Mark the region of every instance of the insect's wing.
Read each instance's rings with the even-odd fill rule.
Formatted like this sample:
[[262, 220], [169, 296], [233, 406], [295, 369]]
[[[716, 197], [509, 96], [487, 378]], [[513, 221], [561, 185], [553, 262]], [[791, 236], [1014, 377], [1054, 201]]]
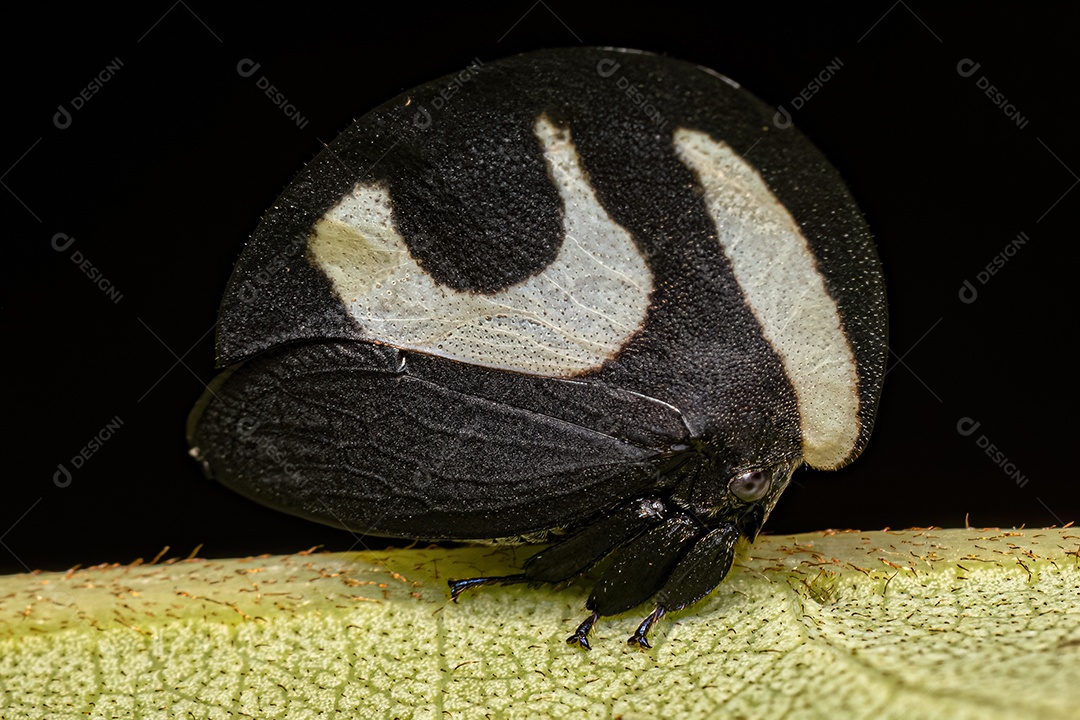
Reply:
[[223, 374], [213, 383], [189, 420], [189, 439], [198, 458], [226, 485], [264, 504], [314, 520], [364, 533], [433, 539], [506, 537], [562, 526], [636, 493], [656, 482], [655, 466], [670, 448], [687, 440], [685, 425], [675, 409], [642, 396], [588, 383], [560, 381], [476, 367], [366, 343], [319, 343], [288, 346], [260, 356]]

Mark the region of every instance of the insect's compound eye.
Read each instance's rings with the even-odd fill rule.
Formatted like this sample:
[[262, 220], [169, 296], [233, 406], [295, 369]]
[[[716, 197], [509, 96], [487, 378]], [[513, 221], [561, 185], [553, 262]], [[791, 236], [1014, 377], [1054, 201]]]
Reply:
[[754, 502], [759, 500], [767, 494], [771, 486], [771, 475], [765, 471], [758, 470], [749, 472], [732, 479], [729, 483], [728, 488], [736, 497], [745, 502]]

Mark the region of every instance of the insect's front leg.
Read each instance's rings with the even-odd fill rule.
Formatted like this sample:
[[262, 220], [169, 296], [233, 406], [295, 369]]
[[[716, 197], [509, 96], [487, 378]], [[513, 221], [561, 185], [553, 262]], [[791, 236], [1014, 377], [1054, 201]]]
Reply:
[[735, 546], [741, 533], [735, 524], [725, 523], [696, 540], [690, 549], [675, 566], [657, 595], [657, 604], [655, 609], [641, 624], [627, 642], [646, 648], [651, 647], [647, 639], [647, 632], [668, 612], [673, 612], [699, 601], [716, 588], [729, 572], [733, 562]]
[[451, 599], [456, 601], [460, 594], [470, 588], [488, 585], [504, 585], [524, 582], [557, 584], [568, 581], [590, 568], [617, 548], [634, 538], [663, 519], [665, 512], [664, 502], [659, 497], [649, 496], [633, 501], [613, 510], [579, 520], [580, 528], [528, 559], [523, 573], [504, 576], [481, 577], [448, 581], [451, 591]]

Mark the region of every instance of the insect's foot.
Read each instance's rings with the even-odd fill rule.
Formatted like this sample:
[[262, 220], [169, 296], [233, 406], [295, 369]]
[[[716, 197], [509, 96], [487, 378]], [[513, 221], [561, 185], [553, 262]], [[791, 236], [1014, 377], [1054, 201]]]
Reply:
[[666, 609], [662, 606], [657, 606], [652, 613], [644, 619], [632, 636], [627, 640], [628, 644], [633, 645], [637, 644], [641, 649], [651, 649], [652, 645], [647, 641], [647, 634], [652, 628], [666, 613]]
[[456, 602], [460, 594], [468, 589], [485, 585], [497, 584], [502, 585], [518, 583], [527, 581], [526, 577], [523, 575], [518, 575], [485, 577], [471, 578], [459, 580], [451, 579], [447, 581], [451, 591], [451, 600]]
[[594, 612], [580, 624], [574, 633], [565, 641], [571, 645], [577, 645], [586, 650], [590, 650], [591, 647], [588, 641], [587, 636], [600, 617], [598, 612]]
[[451, 579], [447, 581], [451, 591], [451, 600], [456, 603], [460, 594], [471, 587], [483, 584], [484, 578], [470, 578], [472, 579], [457, 580]]

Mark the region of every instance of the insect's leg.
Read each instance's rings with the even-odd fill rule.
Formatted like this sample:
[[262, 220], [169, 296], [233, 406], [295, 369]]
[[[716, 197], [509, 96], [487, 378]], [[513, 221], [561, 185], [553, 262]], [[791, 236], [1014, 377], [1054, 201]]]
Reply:
[[618, 547], [626, 543], [663, 519], [665, 508], [663, 501], [655, 497], [638, 498], [631, 503], [597, 517], [588, 519], [580, 529], [529, 558], [525, 564], [525, 574], [531, 582], [559, 583], [570, 579], [590, 568]]
[[587, 638], [588, 634], [599, 619], [600, 614], [594, 611], [580, 624], [571, 637], [567, 638], [567, 643], [572, 645], [576, 644], [586, 650], [592, 649]]
[[513, 575], [470, 578], [459, 580], [451, 579], [447, 581], [451, 591], [451, 600], [456, 602], [459, 595], [466, 590], [475, 587], [498, 584], [499, 585], [506, 585], [530, 581], [525, 574], [517, 574]]
[[587, 642], [582, 642], [598, 616], [618, 614], [641, 604], [658, 591], [690, 544], [701, 531], [700, 525], [688, 516], [680, 513], [662, 522], [624, 546], [596, 584], [586, 606], [593, 614], [567, 641], [588, 648]]
[[639, 498], [611, 512], [585, 522], [580, 529], [526, 560], [524, 574], [473, 578], [448, 581], [451, 591], [451, 599], [456, 600], [459, 595], [469, 588], [495, 584], [504, 585], [524, 582], [543, 583], [556, 583], [565, 581], [583, 572], [620, 545], [628, 541], [662, 519], [665, 505], [658, 497]]
[[647, 634], [651, 629], [655, 623], [659, 621], [667, 612], [666, 608], [662, 605], [657, 605], [654, 609], [641, 623], [633, 635], [628, 639], [628, 643], [632, 645], [636, 643], [641, 647], [647, 649], [652, 647], [647, 640]]
[[715, 589], [728, 573], [733, 562], [735, 545], [741, 533], [735, 524], [725, 523], [702, 536], [675, 566], [659, 591], [655, 610], [644, 620], [627, 642], [646, 648], [651, 647], [646, 637], [652, 626], [668, 612], [676, 611], [696, 602]]

